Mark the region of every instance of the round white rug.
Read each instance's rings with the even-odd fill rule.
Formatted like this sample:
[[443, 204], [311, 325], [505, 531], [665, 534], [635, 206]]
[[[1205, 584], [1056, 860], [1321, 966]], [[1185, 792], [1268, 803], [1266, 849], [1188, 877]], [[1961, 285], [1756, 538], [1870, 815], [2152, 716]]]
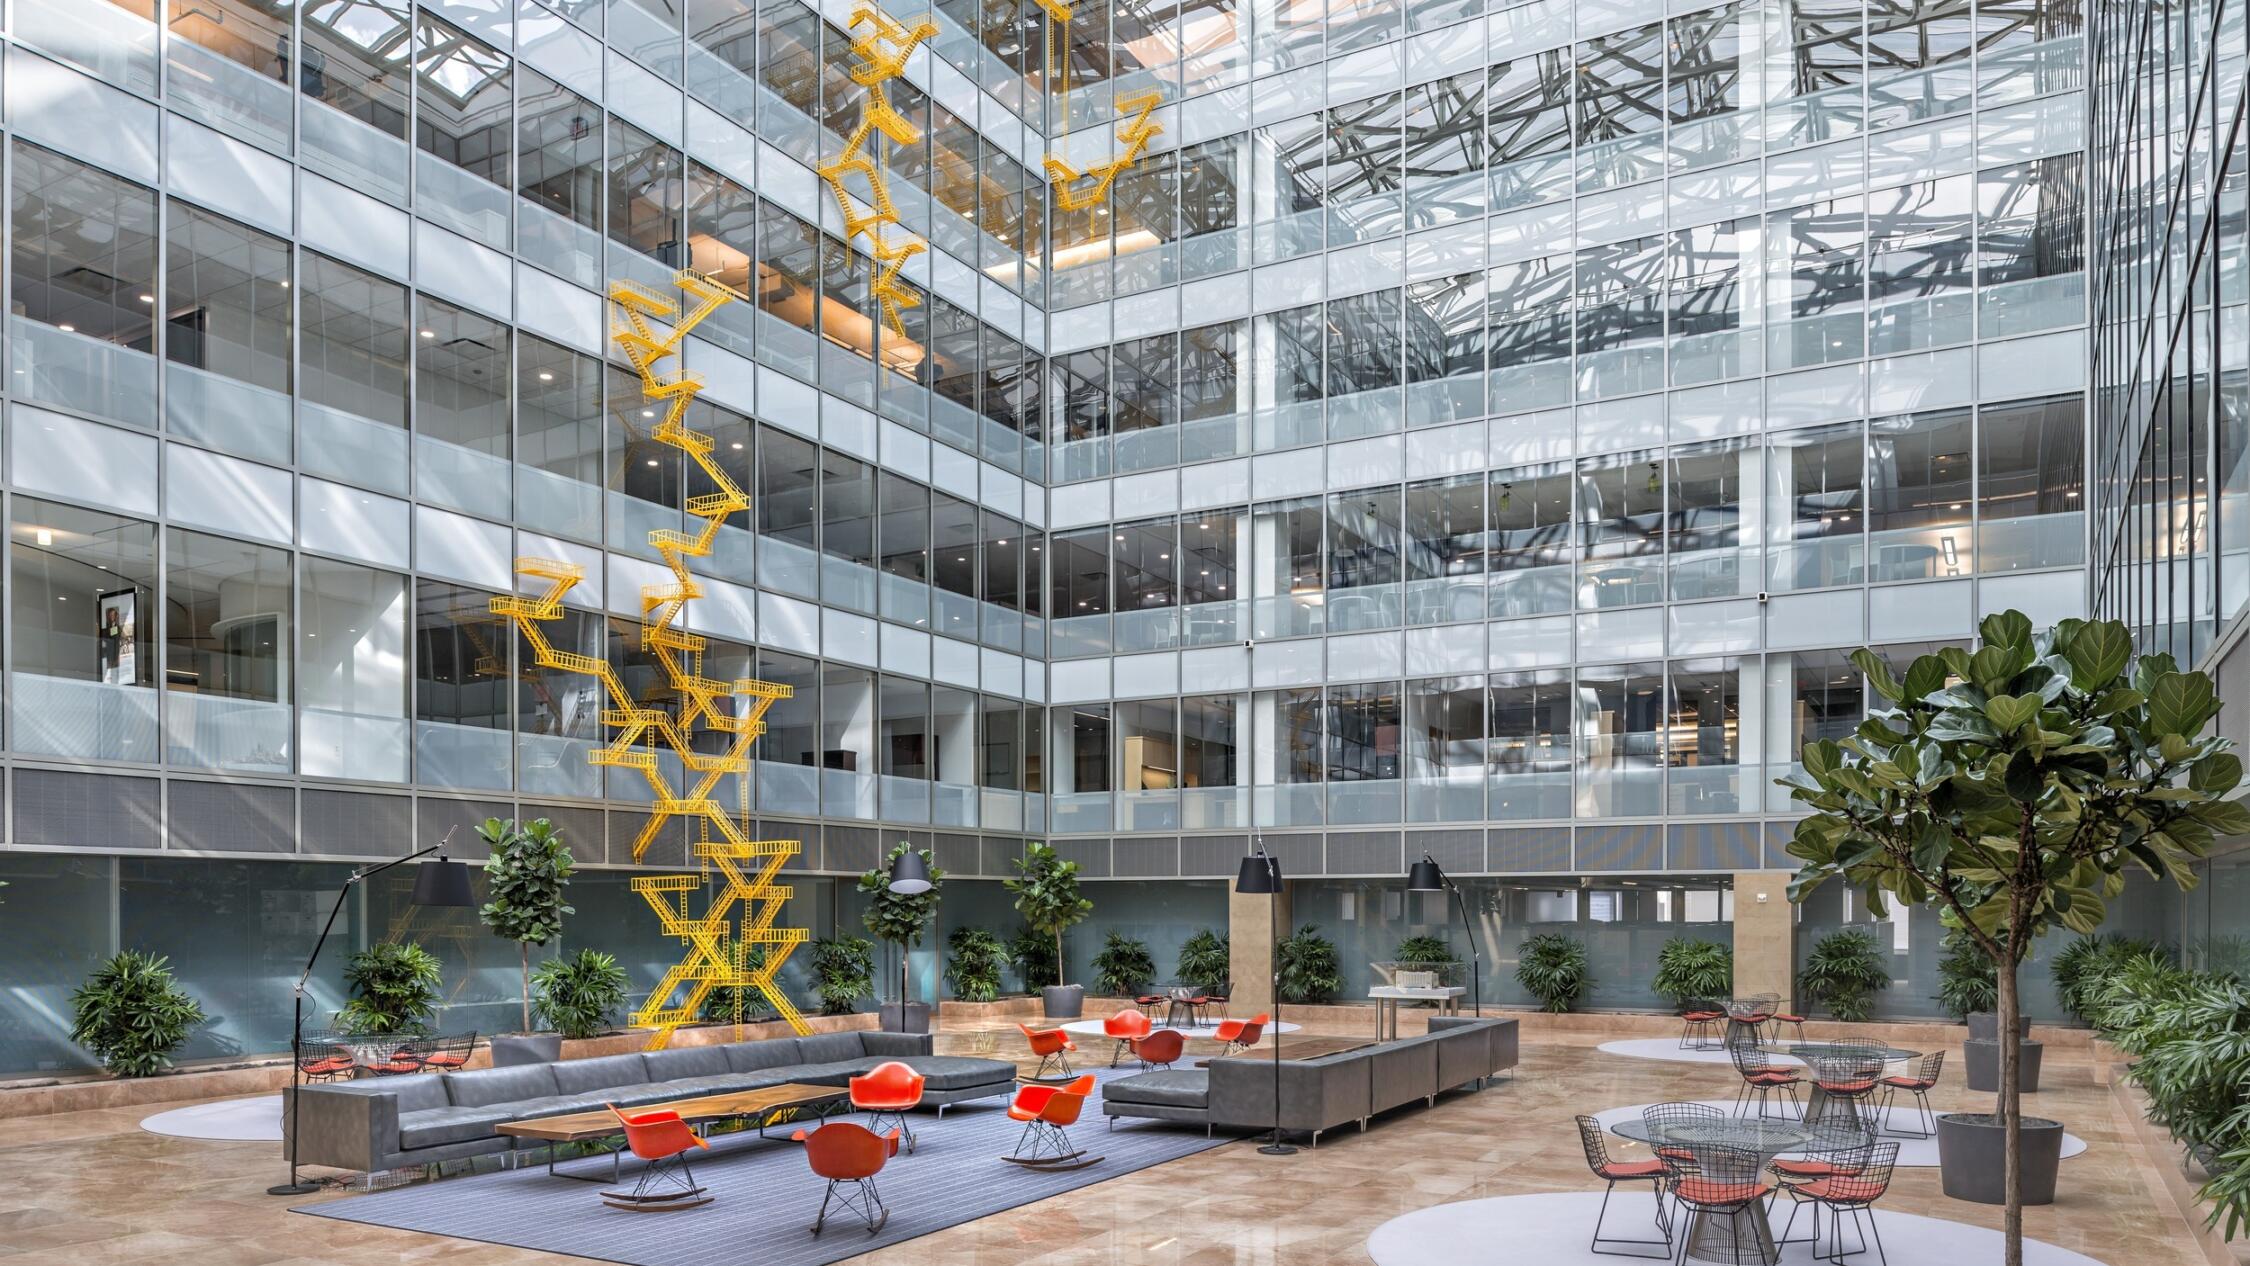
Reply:
[[[1432, 1206], [1388, 1221], [1371, 1233], [1366, 1249], [1377, 1266], [1488, 1266], [1497, 1261], [1536, 1263], [1540, 1266], [1615, 1266], [1616, 1256], [1594, 1254], [1587, 1245], [1603, 1197], [1598, 1191], [1487, 1198]], [[1998, 1231], [1937, 1219], [1878, 1209], [1879, 1231], [1889, 1261], [1896, 1264], [1987, 1263], [2001, 1260], [2003, 1239]], [[1604, 1233], [1630, 1237], [1652, 1237], [1650, 1195], [1621, 1186], [1611, 1201]], [[2039, 1241], [2025, 1240], [2024, 1266], [2105, 1266], [2096, 1259]], [[1782, 1263], [1815, 1261], [1810, 1241], [1782, 1245]]]
[[[1104, 1021], [1097, 1019], [1066, 1022], [1058, 1027], [1076, 1037], [1098, 1039], [1108, 1037], [1103, 1027]], [[1158, 1022], [1156, 1028], [1170, 1028], [1189, 1039], [1216, 1039], [1217, 1025], [1177, 1026], [1168, 1026]], [[1284, 1033], [1300, 1031], [1301, 1025], [1284, 1021], [1267, 1027], [1267, 1031]]]
[[[1681, 1049], [1677, 1038], [1652, 1039], [1621, 1039], [1603, 1043], [1597, 1048], [1604, 1053], [1632, 1058], [1689, 1063], [1703, 1063], [1732, 1066], [1732, 1058], [1728, 1051], [1719, 1047]], [[1802, 1061], [1790, 1055], [1774, 1053], [1767, 1056], [1767, 1062], [1778, 1066], [1799, 1065]]]
[[[1885, 1132], [1878, 1141], [1899, 1143], [1896, 1164], [1903, 1167], [1935, 1167], [1940, 1164], [1936, 1137], [1917, 1138]], [[1592, 1115], [1603, 1128], [1614, 1133], [1620, 1123], [1639, 1120], [1647, 1105], [1630, 1105], [1602, 1110]], [[1886, 1130], [1895, 1128], [1916, 1130], [1927, 1128], [1919, 1113], [1901, 1103], [1893, 1105], [1883, 1122]], [[2062, 1141], [2061, 1158], [2068, 1159], [2087, 1151], [2085, 1140], [2066, 1132]], [[1696, 1101], [1734, 1115], [1737, 1105], [1731, 1100], [1715, 1099]], [[1778, 1099], [1773, 1102], [1773, 1110], [1778, 1113], [1783, 1106]]]
[[283, 1137], [280, 1118], [282, 1099], [279, 1094], [213, 1102], [161, 1112], [145, 1118], [140, 1122], [141, 1128], [152, 1133], [176, 1137], [217, 1141], [281, 1141]]

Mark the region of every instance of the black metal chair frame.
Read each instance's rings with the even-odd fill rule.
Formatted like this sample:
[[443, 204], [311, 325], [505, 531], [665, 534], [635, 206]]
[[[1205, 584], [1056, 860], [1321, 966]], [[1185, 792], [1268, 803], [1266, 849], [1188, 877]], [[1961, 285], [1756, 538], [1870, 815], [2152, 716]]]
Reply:
[[[443, 1034], [429, 1040], [429, 1050], [421, 1061], [425, 1071], [461, 1071], [474, 1054], [477, 1031], [471, 1030], [464, 1033]], [[451, 1062], [440, 1062], [441, 1057]]]
[[1066, 1080], [1076, 1075], [1069, 1062], [1069, 1048], [1058, 1049], [1043, 1056], [1037, 1070], [1026, 1080], [1037, 1081]]
[[868, 1235], [876, 1234], [887, 1222], [888, 1210], [877, 1189], [874, 1176], [855, 1179], [830, 1179], [824, 1192], [823, 1200], [811, 1232], [817, 1237], [825, 1228], [825, 1221], [833, 1200], [840, 1213], [846, 1211], [857, 1214], [864, 1221]]
[[[1726, 1186], [1747, 1186], [1753, 1193], [1738, 1200], [1704, 1201], [1687, 1198], [1685, 1182], [1674, 1183], [1674, 1198], [1687, 1218], [1721, 1216], [1728, 1218], [1736, 1252], [1736, 1262], [1741, 1263], [1740, 1252], [1746, 1241], [1743, 1216], [1760, 1206], [1765, 1194], [1762, 1177], [1763, 1159], [1755, 1152], [1720, 1146], [1695, 1148], [1697, 1175]], [[1693, 1221], [1683, 1221], [1677, 1260], [1685, 1266], [1693, 1237]], [[1760, 1251], [1756, 1257], [1761, 1266], [1777, 1266], [1781, 1253], [1777, 1242], [1770, 1258]], [[1753, 1245], [1759, 1244], [1754, 1223], [1746, 1240]]]
[[[1613, 1177], [1605, 1171], [1615, 1162], [1608, 1153], [1605, 1133], [1596, 1118], [1579, 1114], [1576, 1118], [1589, 1169], [1606, 1184], [1589, 1247], [1595, 1254], [1670, 1260], [1673, 1234], [1666, 1212], [1666, 1186], [1678, 1173], [1666, 1161], [1664, 1171], [1643, 1176]], [[1619, 1182], [1634, 1183], [1646, 1180], [1652, 1183], [1652, 1195], [1656, 1207], [1654, 1220], [1663, 1237], [1654, 1240], [1602, 1235], [1609, 1200]], [[1628, 1249], [1604, 1249], [1603, 1243], [1647, 1247], [1662, 1247], [1661, 1254], [1649, 1254]]]
[[686, 1149], [674, 1155], [648, 1161], [630, 1192], [606, 1191], [601, 1193], [604, 1203], [612, 1207], [640, 1212], [670, 1210], [711, 1203], [706, 1188], [695, 1182]]
[[[308, 1082], [322, 1082], [351, 1079], [358, 1071], [356, 1053], [352, 1047], [342, 1042], [338, 1033], [332, 1030], [307, 1030], [301, 1039], [297, 1056], [299, 1074]], [[333, 1066], [332, 1061], [341, 1059], [342, 1067]]]
[[[1806, 1194], [1795, 1186], [1786, 1187], [1794, 1203], [1783, 1235], [1793, 1223], [1797, 1205], [1813, 1204], [1815, 1257], [1839, 1265], [1849, 1256], [1866, 1252], [1871, 1239], [1881, 1266], [1887, 1266], [1887, 1253], [1882, 1242], [1872, 1206], [1887, 1192], [1900, 1146], [1897, 1142], [1881, 1142], [1859, 1149], [1860, 1168], [1845, 1179], [1855, 1190], [1840, 1199]], [[1831, 1253], [1818, 1252], [1820, 1207], [1829, 1209]], [[1849, 1215], [1860, 1247], [1846, 1251], [1841, 1233], [1844, 1216]], [[1777, 1237], [1777, 1246], [1785, 1240]]]
[[867, 1110], [866, 1129], [881, 1137], [894, 1128], [900, 1135], [904, 1150], [911, 1155], [916, 1147], [916, 1137], [909, 1122], [906, 1108], [880, 1108]]
[[[1883, 1133], [1901, 1137], [1928, 1138], [1934, 1134], [1934, 1114], [1928, 1095], [1941, 1073], [1945, 1054], [1942, 1050], [1922, 1056], [1916, 1061], [1911, 1079], [1927, 1083], [1917, 1087], [1902, 1087], [1885, 1082], [1880, 1085], [1883, 1093], [1876, 1123]], [[1888, 1121], [1896, 1096], [1903, 1089], [1912, 1096], [1922, 1122], [1927, 1128], [1921, 1131], [1893, 1129]]]
[[[1804, 1116], [1804, 1106], [1797, 1096], [1804, 1081], [1793, 1070], [1773, 1064], [1762, 1048], [1736, 1042], [1727, 1048], [1742, 1084], [1735, 1099], [1736, 1115], [1746, 1115], [1754, 1098], [1760, 1119], [1774, 1116], [1770, 1110], [1772, 1093], [1779, 1091], [1789, 1103], [1797, 1108], [1796, 1116], [1800, 1119]], [[1766, 1074], [1785, 1074], [1789, 1081], [1757, 1083], [1754, 1077]]]
[[421, 1035], [404, 1034], [399, 1036], [390, 1055], [363, 1066], [375, 1076], [389, 1076], [408, 1075], [424, 1071], [424, 1061], [436, 1045], [436, 1039]]
[[[1722, 1007], [1708, 999], [1689, 999], [1684, 1002], [1681, 1016], [1683, 1027], [1679, 1043], [1679, 1049], [1705, 1050], [1720, 1045], [1724, 1039], [1719, 1031], [1725, 1021], [1726, 1013]], [[1703, 1018], [1689, 1018], [1696, 1015]]]
[[[1877, 1044], [1838, 1042], [1831, 1044], [1828, 1053], [1812, 1057], [1814, 1084], [1821, 1089], [1827, 1100], [1824, 1112], [1842, 1109], [1862, 1123], [1870, 1136], [1878, 1132], [1881, 1121], [1873, 1115], [1872, 1101], [1883, 1074], [1885, 1047]], [[1865, 1082], [1863, 1089], [1842, 1091], [1830, 1088], [1839, 1085], [1854, 1085]]]
[[[1865, 1171], [1873, 1149], [1872, 1142], [1860, 1142], [1838, 1146], [1807, 1148], [1803, 1154], [1806, 1160], [1820, 1162], [1829, 1166], [1829, 1174], [1804, 1174], [1782, 1169], [1780, 1158], [1768, 1166], [1780, 1190], [1776, 1195], [1786, 1191], [1792, 1199], [1790, 1218], [1775, 1239], [1776, 1247], [1790, 1243], [1818, 1243], [1818, 1203], [1798, 1197], [1796, 1188], [1835, 1173], [1857, 1174]], [[1788, 1232], [1793, 1226], [1797, 1208], [1806, 1203], [1814, 1203], [1812, 1235], [1804, 1239], [1789, 1239]]]

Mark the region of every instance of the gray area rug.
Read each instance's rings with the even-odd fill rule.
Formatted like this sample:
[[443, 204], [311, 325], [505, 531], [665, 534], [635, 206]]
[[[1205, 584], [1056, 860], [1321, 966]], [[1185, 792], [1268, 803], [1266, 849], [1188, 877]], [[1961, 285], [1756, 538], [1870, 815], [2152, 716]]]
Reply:
[[[873, 1236], [832, 1207], [828, 1229], [816, 1239], [809, 1230], [824, 1188], [784, 1129], [715, 1136], [710, 1151], [691, 1158], [696, 1177], [715, 1196], [714, 1203], [679, 1212], [637, 1214], [601, 1204], [602, 1185], [548, 1176], [543, 1166], [457, 1177], [297, 1208], [299, 1213], [642, 1266], [707, 1266], [717, 1245], [731, 1246], [724, 1256], [765, 1266], [820, 1266], [1231, 1142], [1184, 1125], [1124, 1119], [1111, 1131], [1100, 1112], [1098, 1092], [1070, 1132], [1075, 1144], [1104, 1159], [1085, 1169], [1056, 1173], [1031, 1170], [998, 1159], [1012, 1151], [1023, 1126], [1007, 1118], [1003, 1097], [949, 1107], [942, 1121], [927, 1111], [911, 1116], [919, 1148], [891, 1159], [876, 1182], [891, 1212], [887, 1226]], [[562, 1170], [607, 1178], [611, 1160], [597, 1156], [562, 1163]], [[627, 1158], [624, 1184], [634, 1182], [637, 1163]], [[1129, 1073], [1095, 1069], [1102, 1079]]]

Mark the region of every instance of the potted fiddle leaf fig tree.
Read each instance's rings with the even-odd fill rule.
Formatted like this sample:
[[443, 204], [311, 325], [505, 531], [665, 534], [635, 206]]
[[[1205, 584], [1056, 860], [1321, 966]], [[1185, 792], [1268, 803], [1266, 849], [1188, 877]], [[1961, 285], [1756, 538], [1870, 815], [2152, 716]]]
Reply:
[[1013, 862], [1018, 875], [1002, 881], [1005, 889], [1015, 896], [1015, 908], [1035, 933], [1053, 939], [1055, 950], [1055, 983], [1042, 988], [1045, 1015], [1051, 1019], [1074, 1019], [1082, 1014], [1083, 986], [1063, 983], [1066, 960], [1063, 953], [1062, 933], [1090, 915], [1093, 903], [1081, 896], [1077, 862], [1062, 859], [1051, 845], [1035, 841]]
[[898, 1002], [879, 1006], [881, 1027], [894, 1032], [926, 1033], [930, 1031], [930, 1004], [910, 1001], [909, 952], [934, 923], [943, 877], [929, 850], [920, 850], [931, 886], [920, 893], [903, 894], [890, 887], [891, 868], [912, 846], [903, 840], [894, 847], [881, 865], [860, 875], [856, 889], [869, 899], [862, 917], [864, 926], [887, 950], [894, 946], [898, 955]]
[[[1887, 706], [1872, 713], [1851, 738], [1806, 745], [1801, 779], [1782, 780], [1813, 813], [1799, 823], [1788, 851], [1803, 863], [1790, 888], [1795, 901], [1832, 878], [1856, 888], [1877, 913], [1891, 901], [1931, 905], [1994, 965], [1998, 1033], [2014, 1033], [2022, 1013], [2017, 971], [2039, 936], [2054, 929], [2094, 933], [2132, 867], [2187, 888], [2215, 836], [2250, 833], [2250, 809], [2229, 799], [2243, 771], [2227, 740], [2202, 733], [2221, 706], [2205, 673], [2181, 671], [2167, 653], [2134, 657], [2132, 638], [2121, 622], [2066, 620], [2036, 636], [2028, 616], [2011, 610], [1984, 619], [1976, 652], [1953, 647], [1915, 659], [1901, 679], [1881, 656], [1863, 648], [1851, 657]], [[2022, 1266], [2024, 1205], [2052, 1200], [2062, 1124], [2022, 1116], [2016, 1043], [2002, 1041], [1995, 1112], [1946, 1114], [1938, 1120], [1942, 1186], [1948, 1196], [2004, 1205], [2005, 1266]]]

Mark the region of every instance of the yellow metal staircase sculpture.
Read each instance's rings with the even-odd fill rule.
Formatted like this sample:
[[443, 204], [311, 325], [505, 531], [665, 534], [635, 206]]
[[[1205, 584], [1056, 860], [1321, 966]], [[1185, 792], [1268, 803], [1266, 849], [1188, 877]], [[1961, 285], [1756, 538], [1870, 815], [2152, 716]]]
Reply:
[[[750, 508], [750, 499], [712, 457], [715, 442], [685, 425], [685, 412], [703, 384], [692, 374], [660, 371], [660, 363], [676, 356], [687, 333], [737, 293], [701, 274], [682, 270], [674, 283], [694, 304], [686, 307], [630, 282], [613, 283], [614, 340], [640, 377], [645, 398], [666, 408], [652, 438], [683, 451], [717, 491], [688, 498], [685, 509], [703, 524], [694, 533], [658, 528], [648, 537], [673, 579], [642, 588], [642, 645], [664, 673], [670, 706], [650, 706], [637, 700], [607, 660], [555, 648], [543, 625], [560, 617], [564, 598], [584, 577], [578, 565], [547, 558], [518, 557], [516, 574], [547, 582], [541, 592], [492, 599], [491, 611], [512, 620], [539, 667], [597, 677], [611, 702], [601, 717], [612, 733], [589, 757], [590, 764], [637, 770], [653, 791], [656, 804], [632, 846], [637, 863], [668, 822], [687, 818], [699, 827], [691, 855], [719, 875], [720, 888], [697, 914], [692, 901], [706, 886], [702, 873], [636, 877], [631, 884], [657, 914], [664, 933], [684, 940], [688, 955], [661, 979], [631, 1023], [654, 1030], [647, 1049], [662, 1049], [677, 1028], [696, 1019], [710, 993], [722, 987], [755, 988], [798, 1033], [810, 1028], [773, 978], [792, 950], [807, 939], [804, 929], [773, 926], [792, 891], [772, 882], [785, 860], [800, 850], [797, 840], [752, 840], [747, 824], [750, 753], [768, 709], [791, 689], [747, 678], [716, 680], [703, 675], [704, 638], [679, 626], [688, 602], [703, 595], [687, 561], [709, 555], [723, 521]], [[670, 751], [684, 769], [683, 787], [674, 788], [658, 755]], [[728, 736], [720, 752], [700, 751], [693, 741], [698, 731]], [[730, 812], [715, 793], [728, 775], [735, 777], [736, 807]], [[746, 961], [752, 944], [766, 949], [756, 967]]]

